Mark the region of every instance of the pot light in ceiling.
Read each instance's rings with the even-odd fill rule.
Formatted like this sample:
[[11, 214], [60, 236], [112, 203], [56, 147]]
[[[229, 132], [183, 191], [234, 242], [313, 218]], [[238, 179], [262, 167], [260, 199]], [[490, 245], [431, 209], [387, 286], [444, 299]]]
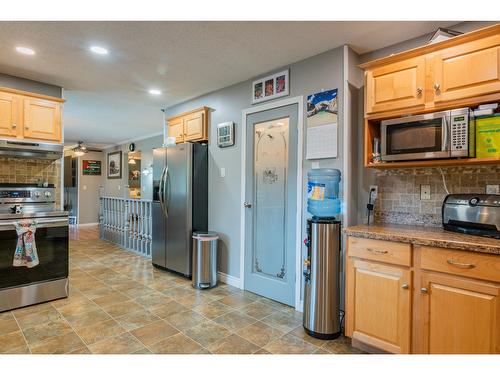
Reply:
[[37, 53], [34, 50], [28, 47], [20, 46], [18, 46], [15, 48], [17, 52], [27, 55], [34, 55]]
[[107, 55], [109, 53], [107, 49], [103, 47], [99, 46], [91, 46], [90, 49], [91, 52], [101, 55]]
[[162, 94], [162, 91], [158, 89], [151, 89], [147, 92], [149, 92], [149, 94], [153, 95], [158, 96]]

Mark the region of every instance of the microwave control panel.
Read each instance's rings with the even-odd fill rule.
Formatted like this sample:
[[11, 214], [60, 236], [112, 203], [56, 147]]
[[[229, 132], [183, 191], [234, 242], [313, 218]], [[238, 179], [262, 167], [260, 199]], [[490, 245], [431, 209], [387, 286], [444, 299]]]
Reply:
[[458, 114], [453, 111], [451, 113], [451, 156], [453, 157], [468, 156], [469, 152], [468, 153], [469, 136], [468, 132], [469, 126], [469, 116], [468, 112], [462, 111]]

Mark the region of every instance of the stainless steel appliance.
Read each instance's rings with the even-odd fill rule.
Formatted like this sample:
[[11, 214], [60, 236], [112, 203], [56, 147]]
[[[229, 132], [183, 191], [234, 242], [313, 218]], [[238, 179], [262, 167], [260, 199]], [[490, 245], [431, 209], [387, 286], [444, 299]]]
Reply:
[[339, 336], [341, 332], [340, 317], [340, 245], [341, 223], [333, 219], [313, 217], [307, 221], [307, 230], [308, 236], [306, 243], [308, 250], [308, 255], [305, 261], [305, 268], [304, 272], [305, 280], [303, 322], [304, 329], [311, 336], [322, 339], [333, 339]]
[[60, 159], [63, 155], [63, 145], [61, 144], [38, 142], [11, 140], [0, 139], [0, 156], [16, 157], [40, 159], [44, 159], [55, 160]]
[[197, 289], [205, 289], [215, 287], [217, 284], [217, 244], [219, 236], [214, 232], [193, 232], [193, 264], [192, 269], [193, 273], [192, 282], [193, 287]]
[[442, 210], [442, 220], [444, 229], [451, 231], [500, 239], [500, 195], [496, 194], [451, 194], [446, 197], [443, 203]]
[[414, 116], [410, 116], [381, 121], [381, 161], [398, 161], [466, 157], [475, 157], [475, 151], [474, 122], [469, 108], [438, 112]]
[[[68, 257], [69, 245], [67, 212], [57, 211], [55, 201], [55, 190], [53, 186], [42, 188], [27, 184], [0, 184], [0, 311], [8, 310], [68, 296]], [[13, 223], [25, 219], [31, 219], [37, 221], [35, 236], [39, 264], [33, 268], [19, 267], [13, 267], [13, 259], [18, 237]]]
[[192, 252], [192, 232], [197, 231], [206, 231], [208, 227], [208, 148], [206, 144], [186, 143], [153, 150], [153, 186], [152, 261], [153, 265], [191, 277]]

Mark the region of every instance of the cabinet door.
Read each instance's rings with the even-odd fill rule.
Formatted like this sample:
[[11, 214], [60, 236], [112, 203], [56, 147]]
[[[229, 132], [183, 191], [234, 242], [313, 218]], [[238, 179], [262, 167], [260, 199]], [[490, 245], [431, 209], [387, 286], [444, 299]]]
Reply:
[[20, 105], [21, 103], [18, 96], [12, 94], [0, 92], [0, 136], [12, 137], [16, 137], [21, 126], [20, 122], [21, 118], [20, 114]]
[[205, 135], [204, 122], [204, 112], [196, 112], [198, 113], [191, 114], [185, 117], [185, 140], [188, 141], [199, 140], [203, 140]]
[[59, 103], [38, 99], [28, 98], [24, 100], [24, 138], [62, 142], [61, 131], [61, 108]]
[[175, 137], [176, 141], [176, 143], [183, 143], [185, 139], [184, 136], [184, 119], [182, 118], [178, 118], [174, 119], [168, 120], [168, 136], [171, 137]]
[[367, 113], [381, 112], [413, 107], [419, 106], [423, 106], [425, 102], [425, 57], [422, 56], [395, 63], [371, 70], [366, 72], [366, 103]]
[[446, 49], [436, 54], [434, 58], [433, 68], [434, 80], [434, 100], [436, 103], [485, 95], [500, 92], [500, 34], [492, 37], [482, 39]]
[[499, 287], [493, 284], [451, 276], [422, 272], [421, 281], [422, 290], [420, 292], [422, 321], [423, 327], [419, 327], [424, 336], [422, 342], [423, 347], [419, 352], [434, 354], [473, 354], [500, 353], [500, 310]]
[[347, 335], [364, 343], [392, 353], [410, 353], [411, 299], [411, 273], [409, 269], [370, 262], [362, 261], [355, 258], [349, 258], [348, 265], [347, 295], [346, 308], [346, 331]]

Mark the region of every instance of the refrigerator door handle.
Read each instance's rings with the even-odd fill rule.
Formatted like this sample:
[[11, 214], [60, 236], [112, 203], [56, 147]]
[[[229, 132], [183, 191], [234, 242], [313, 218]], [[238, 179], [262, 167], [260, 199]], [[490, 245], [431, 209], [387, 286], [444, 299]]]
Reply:
[[159, 187], [158, 196], [159, 202], [163, 212], [165, 211], [164, 204], [164, 184], [163, 184], [166, 168], [167, 167], [165, 167], [162, 172], [161, 177], [160, 175]]
[[[163, 208], [165, 216], [166, 217], [168, 218], [168, 209], [167, 204], [169, 197], [168, 197], [165, 195], [166, 187], [168, 179], [169, 174], [168, 173], [168, 166], [166, 166], [165, 171], [163, 182], [163, 190], [162, 188], [163, 193], [162, 194], [164, 199], [163, 202]], [[169, 190], [169, 196], [170, 194], [170, 188]]]

